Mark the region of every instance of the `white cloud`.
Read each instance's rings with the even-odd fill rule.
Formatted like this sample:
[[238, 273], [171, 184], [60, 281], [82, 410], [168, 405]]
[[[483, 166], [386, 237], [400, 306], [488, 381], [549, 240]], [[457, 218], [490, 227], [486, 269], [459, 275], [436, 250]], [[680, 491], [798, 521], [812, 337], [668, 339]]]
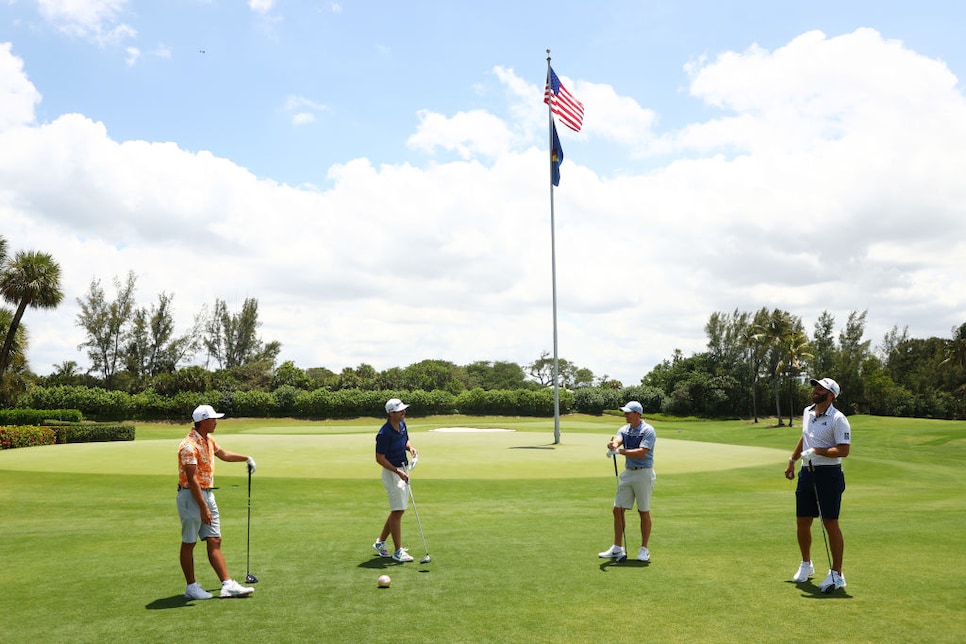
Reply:
[[117, 43], [135, 37], [137, 33], [135, 29], [121, 21], [121, 17], [128, 4], [127, 0], [38, 0], [39, 9], [42, 17], [53, 24], [62, 32], [70, 36], [92, 41], [101, 45]]
[[[826, 308], [843, 324], [849, 311], [869, 309], [868, 337], [876, 341], [894, 324], [908, 325], [913, 336], [943, 335], [966, 317], [966, 186], [959, 175], [966, 164], [966, 101], [947, 67], [866, 29], [835, 38], [809, 32], [771, 52], [755, 47], [692, 64], [690, 95], [717, 110], [711, 118], [670, 131], [655, 130], [659, 115], [610, 87], [577, 80], [567, 83], [588, 106], [584, 133], [568, 141], [563, 181], [554, 194], [560, 351], [569, 360], [632, 384], [677, 347], [688, 353], [704, 349], [704, 326], [711, 312], [781, 307], [803, 316], [808, 329]], [[11, 247], [50, 251], [63, 266], [65, 301], [55, 312], [31, 312], [27, 317], [34, 370], [77, 357], [76, 302], [94, 276], [109, 284], [113, 276], [136, 271], [141, 302], [148, 305], [160, 291], [173, 292], [181, 327], [204, 305], [219, 297], [238, 308], [247, 296], [259, 298], [263, 337], [283, 342], [282, 359], [336, 370], [366, 362], [382, 369], [433, 357], [464, 363], [482, 359], [527, 362], [552, 348], [550, 237], [545, 114], [539, 99], [543, 87], [526, 83], [507, 68], [494, 68], [512, 119], [485, 110], [423, 111], [408, 143], [414, 149], [439, 156], [423, 166], [406, 163], [378, 165], [362, 157], [331, 166], [326, 190], [300, 189], [257, 177], [228, 159], [166, 143], [112, 140], [103, 125], [81, 114], [67, 114], [37, 125], [32, 111], [41, 98], [8, 46], [0, 46], [0, 186], [0, 223]], [[606, 177], [584, 164], [582, 151], [602, 141], [618, 143], [617, 153], [669, 155], [646, 171]], [[284, 101], [284, 112], [307, 119], [325, 106], [294, 95]]]
[[274, 0], [249, 0], [248, 5], [251, 10], [257, 13], [266, 14], [270, 12], [275, 4]]
[[0, 43], [0, 96], [3, 100], [0, 104], [0, 133], [10, 128], [34, 123], [34, 108], [41, 100], [41, 95], [25, 75], [23, 71], [23, 61], [12, 54], [12, 45], [8, 43]]
[[317, 118], [317, 114], [325, 111], [329, 108], [325, 105], [300, 96], [291, 95], [285, 98], [282, 110], [290, 115], [292, 125], [299, 126], [310, 124], [315, 122]]
[[462, 159], [469, 159], [479, 155], [495, 157], [507, 152], [511, 149], [514, 138], [513, 134], [502, 119], [482, 110], [458, 113], [451, 117], [424, 110], [418, 112], [419, 122], [416, 132], [406, 142], [411, 148], [425, 151], [431, 153], [437, 148], [456, 152]]
[[140, 58], [141, 54], [140, 49], [136, 47], [128, 47], [125, 49], [126, 55], [125, 63], [129, 66], [134, 66]]

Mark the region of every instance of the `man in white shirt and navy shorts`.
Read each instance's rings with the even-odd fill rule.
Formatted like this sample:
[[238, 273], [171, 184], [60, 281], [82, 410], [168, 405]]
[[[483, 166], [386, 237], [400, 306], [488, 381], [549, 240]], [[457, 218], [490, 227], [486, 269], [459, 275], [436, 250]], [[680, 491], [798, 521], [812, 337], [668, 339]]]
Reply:
[[833, 401], [840, 393], [840, 387], [836, 381], [827, 377], [819, 380], [811, 379], [813, 404], [803, 412], [802, 434], [785, 469], [786, 478], [793, 479], [795, 461], [802, 459], [796, 491], [797, 537], [802, 559], [798, 570], [792, 580], [801, 584], [815, 573], [810, 554], [811, 544], [811, 527], [815, 516], [821, 517], [831, 553], [831, 567], [826, 578], [818, 587], [821, 592], [830, 592], [846, 586], [843, 570], [844, 539], [839, 524], [841, 498], [846, 486], [841, 464], [843, 459], [849, 455], [851, 438], [849, 421], [843, 413], [834, 407]]

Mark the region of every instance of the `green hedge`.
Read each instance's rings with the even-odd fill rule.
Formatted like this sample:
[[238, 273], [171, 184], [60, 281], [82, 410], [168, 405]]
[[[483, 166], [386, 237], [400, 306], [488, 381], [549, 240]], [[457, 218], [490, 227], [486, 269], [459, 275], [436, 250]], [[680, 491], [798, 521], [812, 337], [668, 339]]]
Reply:
[[[333, 391], [325, 389], [306, 391], [284, 386], [273, 392], [212, 390], [204, 393], [182, 392], [172, 396], [162, 395], [151, 389], [137, 394], [80, 386], [38, 387], [30, 388], [18, 402], [23, 408], [76, 410], [86, 418], [102, 422], [132, 420], [162, 420], [187, 421], [193, 409], [200, 404], [209, 404], [230, 417], [260, 417], [285, 416], [319, 419], [328, 418], [383, 417], [385, 401], [391, 398], [400, 398], [412, 406], [418, 415], [485, 414], [514, 416], [552, 417], [554, 413], [553, 389], [486, 390], [476, 389], [455, 395], [444, 390], [422, 391], [344, 389]], [[559, 393], [561, 415], [582, 410], [575, 407], [575, 393], [562, 389]]]
[[20, 425], [16, 426], [0, 426], [0, 449], [9, 449], [47, 445], [51, 445], [55, 444], [56, 438], [55, 431], [48, 427]]
[[57, 444], [72, 443], [102, 442], [117, 441], [133, 441], [135, 437], [135, 426], [128, 424], [104, 423], [89, 423], [85, 424], [56, 425], [52, 427], [56, 434], [56, 440]]
[[83, 413], [77, 409], [19, 409], [0, 409], [0, 425], [43, 425], [48, 421], [56, 421], [79, 422], [83, 421]]

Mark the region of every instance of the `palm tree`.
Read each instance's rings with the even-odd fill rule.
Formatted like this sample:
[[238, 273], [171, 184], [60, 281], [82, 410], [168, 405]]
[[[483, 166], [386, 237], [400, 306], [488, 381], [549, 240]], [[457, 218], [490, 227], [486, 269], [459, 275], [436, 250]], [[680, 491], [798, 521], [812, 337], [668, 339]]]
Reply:
[[753, 336], [766, 351], [768, 368], [771, 373], [779, 427], [784, 427], [783, 415], [780, 409], [780, 385], [782, 376], [789, 364], [790, 346], [796, 343], [792, 338], [801, 331], [801, 321], [790, 313], [779, 309], [775, 309], [765, 319], [755, 323]]
[[11, 352], [20, 322], [27, 307], [48, 309], [56, 307], [64, 297], [60, 287], [60, 267], [49, 254], [32, 251], [21, 251], [0, 271], [0, 296], [17, 307], [8, 329], [0, 354], [0, 376], [5, 372], [10, 361]]
[[941, 364], [952, 363], [966, 369], [966, 322], [957, 327], [953, 327], [952, 332], [952, 340], [947, 343], [944, 352], [944, 359]]
[[798, 323], [797, 328], [792, 328], [789, 334], [784, 339], [783, 369], [789, 377], [789, 427], [793, 426], [794, 411], [793, 407], [794, 403], [792, 395], [794, 388], [793, 379], [802, 372], [802, 362], [814, 359], [812, 348], [807, 336], [801, 326], [800, 320], [795, 319]]

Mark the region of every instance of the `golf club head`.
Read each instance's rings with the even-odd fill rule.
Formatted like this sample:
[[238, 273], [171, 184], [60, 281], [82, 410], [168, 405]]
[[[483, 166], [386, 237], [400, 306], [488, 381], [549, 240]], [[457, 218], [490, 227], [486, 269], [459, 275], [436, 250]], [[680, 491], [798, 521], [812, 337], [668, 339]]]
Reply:
[[617, 563], [621, 563], [625, 562], [627, 560], [627, 556], [628, 555], [624, 554], [619, 556], [615, 559]]
[[245, 582], [248, 583], [253, 584], [258, 583], [259, 580], [253, 575], [249, 573], [247, 574], [246, 575]]
[[420, 563], [425, 564], [431, 562], [431, 556], [428, 554], [420, 560]]

